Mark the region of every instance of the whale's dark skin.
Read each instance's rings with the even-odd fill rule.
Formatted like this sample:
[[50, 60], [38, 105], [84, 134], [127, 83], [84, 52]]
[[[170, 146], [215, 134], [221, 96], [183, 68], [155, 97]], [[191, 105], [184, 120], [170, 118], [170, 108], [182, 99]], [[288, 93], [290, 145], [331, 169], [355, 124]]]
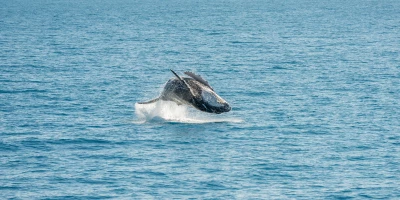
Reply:
[[186, 75], [191, 76], [182, 78], [175, 73], [175, 72], [171, 70], [176, 77], [169, 80], [165, 85], [160, 97], [146, 102], [142, 102], [138, 104], [146, 104], [155, 102], [159, 100], [170, 101], [176, 102], [179, 105], [183, 104], [192, 106], [197, 109], [205, 112], [219, 114], [225, 112], [229, 112], [231, 109], [230, 105], [223, 99], [216, 94], [211, 86], [204, 79], [197, 75], [191, 72], [185, 72]]

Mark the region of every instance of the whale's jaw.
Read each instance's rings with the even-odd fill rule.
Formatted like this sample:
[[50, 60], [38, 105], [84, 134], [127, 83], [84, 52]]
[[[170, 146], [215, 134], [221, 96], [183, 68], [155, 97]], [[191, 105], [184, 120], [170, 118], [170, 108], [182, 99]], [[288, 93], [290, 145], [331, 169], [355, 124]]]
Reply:
[[220, 114], [220, 113], [229, 112], [231, 109], [230, 105], [223, 99], [211, 89], [202, 87], [201, 93], [200, 97], [201, 97], [196, 104], [201, 106], [195, 107], [205, 112]]

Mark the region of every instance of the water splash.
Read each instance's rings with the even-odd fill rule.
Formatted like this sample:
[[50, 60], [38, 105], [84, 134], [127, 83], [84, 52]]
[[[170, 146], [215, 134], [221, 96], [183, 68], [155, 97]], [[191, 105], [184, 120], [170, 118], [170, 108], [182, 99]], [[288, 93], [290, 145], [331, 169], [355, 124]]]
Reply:
[[239, 123], [244, 121], [236, 118], [230, 118], [219, 115], [211, 114], [198, 111], [189, 107], [185, 105], [178, 105], [174, 102], [170, 101], [163, 101], [162, 100], [149, 104], [135, 104], [135, 112], [138, 119], [137, 123], [154, 122], [165, 122], [188, 123], [220, 123], [224, 122], [233, 123]]

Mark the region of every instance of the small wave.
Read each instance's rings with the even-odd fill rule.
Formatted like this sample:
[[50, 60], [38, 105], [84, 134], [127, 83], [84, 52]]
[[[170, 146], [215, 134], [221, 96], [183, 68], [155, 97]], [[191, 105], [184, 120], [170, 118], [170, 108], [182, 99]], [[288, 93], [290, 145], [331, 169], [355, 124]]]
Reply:
[[238, 123], [243, 122], [243, 120], [236, 118], [221, 117], [221, 115], [216, 115], [202, 112], [192, 109], [185, 105], [178, 105], [174, 102], [170, 101], [163, 101], [162, 100], [149, 104], [135, 104], [135, 112], [138, 120], [134, 122], [139, 124], [149, 122], [157, 122], [180, 123], [226, 123]]

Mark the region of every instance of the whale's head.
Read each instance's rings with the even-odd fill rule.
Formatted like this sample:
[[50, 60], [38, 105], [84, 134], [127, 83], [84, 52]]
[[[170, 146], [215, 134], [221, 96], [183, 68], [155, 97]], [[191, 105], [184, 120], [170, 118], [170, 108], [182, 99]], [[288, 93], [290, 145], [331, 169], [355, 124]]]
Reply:
[[230, 105], [223, 99], [217, 94], [214, 91], [207, 87], [203, 87], [199, 92], [199, 96], [198, 94], [196, 99], [195, 97], [193, 106], [202, 111], [212, 113], [221, 114], [219, 113], [229, 112], [231, 109]]

